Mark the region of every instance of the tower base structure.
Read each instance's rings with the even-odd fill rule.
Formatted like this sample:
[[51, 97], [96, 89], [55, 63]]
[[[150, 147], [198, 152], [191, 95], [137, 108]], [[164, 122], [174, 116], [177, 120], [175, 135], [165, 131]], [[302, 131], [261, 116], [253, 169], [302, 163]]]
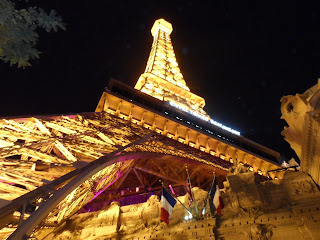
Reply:
[[[12, 240], [29, 239], [179, 239], [281, 239], [319, 239], [319, 209], [320, 197], [319, 189], [310, 176], [303, 172], [297, 172], [298, 167], [288, 168], [280, 166], [280, 154], [246, 138], [238, 132], [211, 119], [203, 109], [205, 102], [203, 98], [192, 93], [184, 80], [175, 57], [170, 37], [173, 25], [159, 18], [152, 29], [154, 40], [146, 69], [139, 79], [134, 89], [112, 79], [103, 93], [95, 112], [61, 116], [43, 116], [0, 120], [0, 238]], [[186, 208], [179, 203], [175, 205], [168, 225], [160, 221], [160, 196], [163, 185], [168, 186]], [[210, 211], [208, 193], [214, 175], [218, 183], [225, 206], [221, 217]], [[192, 183], [195, 201], [189, 206], [186, 187], [187, 178]], [[315, 96], [311, 102], [318, 106]], [[285, 109], [292, 109], [291, 105]]]

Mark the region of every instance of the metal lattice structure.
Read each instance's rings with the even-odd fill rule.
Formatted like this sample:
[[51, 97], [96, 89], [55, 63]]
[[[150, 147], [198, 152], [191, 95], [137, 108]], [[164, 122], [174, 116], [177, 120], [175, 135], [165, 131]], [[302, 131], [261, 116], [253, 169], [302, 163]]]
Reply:
[[180, 70], [174, 51], [170, 36], [173, 29], [171, 24], [163, 19], [160, 19], [155, 21], [151, 31], [154, 39], [145, 71], [140, 77], [136, 83], [135, 88], [176, 108], [215, 125], [223, 128], [239, 136], [240, 132], [236, 131], [217, 122], [210, 117], [203, 109], [205, 105], [205, 100], [201, 97], [191, 92], [186, 83]]
[[14, 199], [40, 186], [44, 185], [46, 181], [51, 181], [76, 168], [76, 165], [80, 163], [87, 163], [97, 159], [117, 149], [116, 145], [125, 145], [131, 142], [130, 136], [137, 136], [137, 132], [130, 131], [125, 125], [121, 127], [121, 120], [116, 122], [106, 118], [102, 120], [86, 118], [80, 115], [68, 117], [68, 116], [55, 117], [47, 119], [32, 118], [13, 120], [3, 120], [0, 124], [0, 141], [1, 147], [0, 151], [1, 165], [1, 197], [8, 200]]
[[[259, 175], [278, 166], [257, 154], [264, 153], [266, 148], [252, 143], [238, 135], [232, 140], [212, 131], [197, 124], [190, 125], [192, 120], [185, 120], [177, 116], [171, 120], [168, 112], [160, 113], [161, 104], [171, 105], [207, 122], [212, 119], [203, 110], [205, 103], [204, 99], [190, 92], [184, 80], [177, 63], [170, 38], [172, 25], [160, 18], [151, 30], [154, 40], [145, 73], [140, 76], [135, 88], [153, 97], [148, 96], [147, 105], [143, 106], [141, 102], [144, 98], [137, 94], [138, 102], [108, 91], [104, 92], [95, 113], [87, 113], [65, 116], [47, 116], [0, 120], [0, 238], [21, 239], [31, 236], [43, 239], [46, 235], [54, 232], [72, 216], [78, 212], [85, 211], [89, 205], [108, 204], [113, 201], [129, 200], [133, 196], [152, 193], [161, 189], [160, 179], [174, 187], [183, 187], [187, 179], [185, 165], [190, 169], [190, 178], [199, 188], [207, 189], [214, 171], [218, 179], [223, 180], [231, 167], [238, 162], [244, 164], [252, 163], [251, 171], [257, 171]], [[149, 107], [155, 105], [154, 98], [160, 99], [161, 103], [157, 100], [157, 113]], [[251, 146], [261, 149], [253, 153], [247, 150]], [[275, 157], [274, 152], [267, 150], [271, 154], [264, 155]], [[242, 143], [243, 147], [238, 147], [235, 143]]]
[[[82, 174], [88, 167], [96, 165], [102, 168], [83, 180], [80, 185], [74, 185], [71, 191], [57, 204], [52, 205], [46, 217], [38, 224], [38, 229], [50, 226], [54, 229], [88, 203], [92, 201], [105, 191], [115, 191], [123, 186], [129, 186], [133, 175], [136, 179], [138, 186], [146, 186], [152, 190], [160, 189], [158, 178], [170, 181], [178, 185], [183, 185], [186, 178], [183, 165], [189, 164], [191, 169], [195, 168], [193, 178], [198, 180], [198, 184], [207, 185], [205, 177], [210, 175], [213, 169], [224, 174], [232, 164], [209, 154], [164, 136], [159, 135], [141, 126], [108, 114], [90, 113], [80, 115], [30, 118], [1, 121], [1, 180], [1, 198], [13, 201], [1, 209], [6, 209], [5, 216], [12, 215], [7, 221], [10, 225], [2, 230], [2, 234], [11, 233], [21, 221], [55, 194], [73, 178]], [[106, 156], [117, 158], [116, 162], [107, 166], [96, 164], [100, 161]], [[203, 168], [197, 172], [198, 163], [207, 166], [206, 175]], [[168, 159], [174, 160], [170, 166], [167, 163]], [[45, 183], [51, 183], [66, 178], [55, 184], [51, 185]], [[144, 173], [154, 177], [146, 179]], [[28, 197], [32, 193], [38, 191], [34, 196]], [[18, 209], [21, 213], [17, 214]]]
[[[112, 116], [93, 113], [81, 115], [37, 118], [29, 118], [10, 120], [3, 120], [0, 124], [0, 136], [1, 146], [0, 151], [1, 161], [0, 176], [1, 180], [0, 187], [0, 196], [2, 200], [2, 205], [20, 197], [57, 179], [66, 174], [76, 170], [101, 157], [118, 149], [147, 134], [148, 130], [141, 128], [137, 128], [133, 127], [125, 121], [120, 119], [115, 120]], [[124, 170], [127, 164], [116, 164], [97, 173], [90, 179], [85, 182], [66, 199], [66, 202], [71, 201], [73, 196], [77, 193], [78, 200], [73, 202], [73, 206], [69, 204], [67, 209], [62, 209], [63, 204], [58, 206], [59, 212], [56, 219], [63, 219], [67, 213], [73, 213], [80, 200], [84, 203], [92, 198], [92, 194], [104, 188], [109, 182], [110, 178], [102, 180], [105, 175]], [[36, 205], [46, 198], [51, 196], [51, 192], [62, 186], [57, 185], [53, 188], [40, 193], [33, 199], [28, 199], [26, 205], [31, 204]], [[12, 214], [17, 209], [12, 208]], [[86, 191], [83, 196], [82, 191]]]
[[171, 24], [163, 19], [160, 19], [155, 22], [151, 31], [154, 38], [151, 50], [145, 72], [139, 78], [135, 87], [137, 89], [160, 100], [165, 101], [185, 111], [192, 111], [193, 113], [210, 119], [203, 109], [205, 105], [205, 100], [201, 97], [191, 92], [186, 83], [181, 72], [176, 59], [172, 43], [170, 37], [170, 35], [173, 29]]
[[176, 59], [173, 47], [171, 40], [170, 35], [173, 29], [171, 24], [162, 19], [156, 21], [151, 31], [154, 38], [150, 54], [145, 71], [145, 73], [150, 73], [167, 81], [188, 91], [191, 91], [187, 86], [179, 67]]

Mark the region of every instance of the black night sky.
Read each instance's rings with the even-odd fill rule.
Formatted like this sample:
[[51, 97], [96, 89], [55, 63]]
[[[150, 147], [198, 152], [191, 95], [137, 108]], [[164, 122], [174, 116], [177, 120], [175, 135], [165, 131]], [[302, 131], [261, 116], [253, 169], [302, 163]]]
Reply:
[[94, 111], [100, 97], [111, 76], [134, 87], [140, 74], [144, 71], [153, 39], [150, 32], [155, 19], [163, 18], [172, 23], [174, 30], [171, 36], [179, 66], [191, 91], [205, 98], [206, 104], [205, 110], [216, 120], [239, 131], [246, 137], [280, 152], [290, 160], [291, 156], [290, 147], [283, 139], [280, 133], [285, 123], [280, 117], [280, 100], [282, 96], [301, 93], [316, 84], [320, 69], [320, 13], [319, 6], [311, 1], [277, 1], [249, 1], [182, 1], [89, 1], [57, 0], [53, 1], [28, 1], [46, 9], [56, 9], [66, 23], [67, 31], [52, 33], [40, 32], [39, 48], [42, 52], [40, 59], [33, 61], [33, 66], [24, 70], [0, 62], [1, 81], [0, 110], [1, 117], [12, 116], [77, 113]]

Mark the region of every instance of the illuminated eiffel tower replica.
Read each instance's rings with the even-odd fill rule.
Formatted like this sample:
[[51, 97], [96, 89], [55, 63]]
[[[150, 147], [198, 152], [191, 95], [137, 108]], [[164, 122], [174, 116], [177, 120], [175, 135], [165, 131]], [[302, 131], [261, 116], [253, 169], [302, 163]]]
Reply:
[[[211, 119], [203, 109], [206, 101], [189, 90], [179, 69], [170, 38], [172, 27], [169, 22], [159, 18], [155, 23], [151, 31], [154, 38], [146, 69], [137, 82], [135, 89], [115, 80], [111, 80], [102, 95], [95, 112], [73, 115], [28, 117], [16, 119], [4, 119], [0, 121], [0, 238], [19, 239], [26, 239], [30, 236], [35, 236], [39, 239], [50, 239], [66, 225], [72, 216], [105, 208], [115, 201], [124, 206], [146, 202], [151, 195], [160, 195], [162, 187], [159, 180], [170, 186], [179, 195], [185, 194], [184, 187], [187, 178], [186, 165], [190, 173], [190, 178], [193, 185], [206, 190], [210, 187], [213, 171], [220, 185], [233, 166], [241, 165], [263, 177], [274, 178], [281, 177], [279, 173], [273, 170], [278, 168], [279, 153], [246, 139], [238, 132]], [[117, 220], [112, 227], [116, 235], [124, 229]]]

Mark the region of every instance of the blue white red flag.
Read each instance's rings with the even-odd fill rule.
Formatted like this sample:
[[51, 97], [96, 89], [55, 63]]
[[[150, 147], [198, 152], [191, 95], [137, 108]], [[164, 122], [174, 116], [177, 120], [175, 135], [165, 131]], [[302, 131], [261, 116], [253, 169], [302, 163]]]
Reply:
[[218, 185], [215, 179], [209, 194], [210, 194], [210, 206], [211, 212], [213, 215], [216, 210], [220, 217], [221, 215], [221, 211], [224, 207], [224, 204], [221, 197]]
[[170, 217], [172, 214], [174, 206], [176, 203], [176, 201], [164, 187], [162, 191], [161, 202], [161, 211], [160, 220], [164, 221], [165, 223], [169, 224], [169, 221]]

